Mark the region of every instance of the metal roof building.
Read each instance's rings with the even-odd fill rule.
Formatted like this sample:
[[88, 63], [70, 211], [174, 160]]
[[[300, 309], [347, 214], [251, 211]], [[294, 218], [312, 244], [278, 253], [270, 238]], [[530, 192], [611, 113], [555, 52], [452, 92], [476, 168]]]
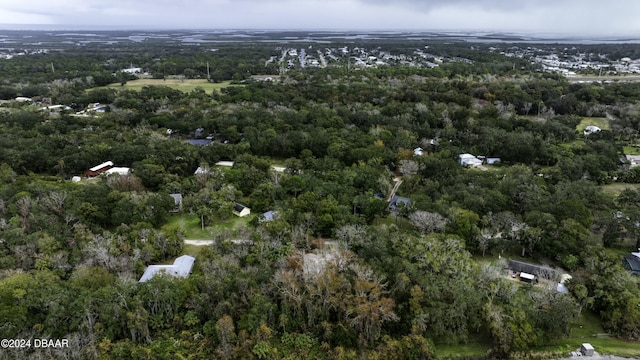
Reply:
[[169, 274], [173, 276], [185, 278], [189, 275], [192, 269], [195, 259], [193, 256], [184, 255], [179, 257], [174, 261], [173, 265], [149, 265], [140, 279], [139, 282], [145, 282], [149, 280], [158, 273], [163, 272]]

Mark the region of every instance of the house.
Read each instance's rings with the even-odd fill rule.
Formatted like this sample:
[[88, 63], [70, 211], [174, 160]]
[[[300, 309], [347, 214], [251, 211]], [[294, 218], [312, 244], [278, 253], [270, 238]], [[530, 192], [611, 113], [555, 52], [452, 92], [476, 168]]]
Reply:
[[204, 167], [200, 166], [195, 170], [194, 175], [203, 174], [208, 174], [210, 173], [210, 169], [208, 167]]
[[142, 73], [142, 68], [138, 67], [130, 67], [132, 68], [124, 69], [119, 70], [123, 73], [134, 74], [138, 74]]
[[411, 200], [409, 198], [398, 196], [394, 196], [389, 203], [389, 209], [392, 211], [397, 212], [404, 208], [409, 209], [411, 204]]
[[179, 193], [173, 193], [168, 195], [174, 199], [174, 209], [170, 212], [177, 212], [181, 211], [182, 207], [182, 195]]
[[212, 143], [213, 141], [214, 140], [204, 139], [190, 139], [186, 140], [186, 142], [192, 145], [201, 146], [206, 146]]
[[[510, 260], [508, 266], [511, 271], [516, 273], [520, 273], [521, 281], [522, 279], [522, 273], [549, 280], [552, 280], [556, 282], [560, 282], [563, 276], [561, 272], [551, 268], [544, 266], [528, 263], [523, 262], [515, 260]], [[530, 276], [525, 275], [526, 278]]]
[[629, 167], [632, 168], [636, 167], [636, 166], [640, 165], [640, 155], [625, 155], [626, 159], [630, 163]]
[[15, 98], [15, 101], [20, 102], [32, 102], [32, 99], [28, 97], [27, 97], [20, 96]]
[[67, 111], [72, 110], [72, 108], [68, 106], [64, 105], [48, 105], [50, 106], [45, 106], [40, 108], [41, 111], [47, 112], [51, 114], [59, 114], [63, 111]]
[[482, 165], [482, 161], [474, 156], [474, 155], [466, 153], [459, 155], [459, 161], [462, 166], [477, 167], [481, 166]]
[[195, 261], [195, 258], [187, 255], [183, 255], [175, 259], [174, 263], [171, 265], [152, 265], [148, 266], [139, 281], [140, 282], [145, 282], [153, 278], [156, 274], [164, 272], [164, 273], [172, 275], [172, 276], [186, 278], [191, 272], [192, 268]]
[[423, 156], [424, 154], [424, 150], [422, 148], [418, 147], [413, 150], [414, 154], [414, 156]]
[[501, 162], [501, 159], [499, 158], [490, 157], [486, 158], [486, 163], [489, 165], [493, 165]]
[[633, 252], [629, 254], [623, 254], [624, 261], [623, 266], [634, 275], [639, 275], [640, 277], [640, 250], [639, 248], [638, 252]]
[[275, 211], [271, 210], [261, 214], [260, 222], [269, 222], [278, 219], [279, 217], [278, 211]]
[[126, 175], [130, 173], [130, 168], [126, 167], [112, 167], [104, 172], [104, 174], [108, 176], [113, 175], [120, 175], [118, 176]]
[[112, 168], [114, 164], [110, 161], [108, 161], [93, 167], [86, 171], [84, 172], [85, 176], [90, 177], [94, 177], [103, 173]]
[[583, 131], [583, 133], [586, 137], [587, 136], [594, 133], [600, 132], [601, 130], [599, 127], [591, 125], [588, 126], [587, 125]]
[[239, 204], [235, 204], [233, 208], [233, 214], [240, 217], [245, 217], [249, 215], [250, 215], [250, 209], [247, 207], [243, 205]]

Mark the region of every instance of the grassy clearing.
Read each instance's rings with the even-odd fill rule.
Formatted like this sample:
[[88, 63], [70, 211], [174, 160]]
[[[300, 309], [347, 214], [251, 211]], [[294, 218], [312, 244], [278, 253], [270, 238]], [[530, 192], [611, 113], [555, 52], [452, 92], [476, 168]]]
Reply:
[[624, 183], [614, 183], [610, 184], [602, 185], [602, 189], [604, 193], [612, 195], [617, 196], [624, 190], [627, 189], [640, 190], [640, 184]]
[[582, 133], [586, 126], [593, 125], [598, 127], [603, 130], [610, 130], [610, 124], [608, 119], [603, 117], [583, 117], [581, 121], [577, 126], [576, 129], [580, 132]]
[[572, 327], [571, 332], [571, 337], [557, 340], [549, 344], [564, 348], [568, 346], [571, 350], [578, 349], [582, 343], [589, 343], [593, 345], [597, 352], [604, 354], [608, 354], [636, 358], [640, 356], [640, 342], [627, 341], [607, 336], [597, 315], [591, 312], [585, 312], [580, 318]]
[[198, 217], [187, 214], [174, 214], [169, 218], [168, 225], [173, 226], [178, 226], [184, 233], [186, 238], [191, 239], [209, 239], [211, 236], [209, 229], [206, 227], [202, 231], [200, 219]]
[[251, 220], [257, 215], [253, 214], [246, 217], [241, 218], [234, 216], [226, 220], [214, 219], [211, 226], [206, 226], [203, 231], [201, 225], [200, 218], [187, 214], [175, 214], [170, 217], [167, 225], [174, 226], [178, 226], [184, 233], [186, 239], [200, 239], [204, 240], [212, 238], [211, 233], [212, 229], [228, 229], [234, 231], [244, 227], [248, 227]]
[[475, 342], [471, 342], [466, 344], [456, 344], [452, 345], [436, 344], [435, 346], [437, 358], [465, 358], [480, 357], [486, 354], [490, 347], [488, 343]]
[[625, 146], [623, 147], [624, 151], [624, 154], [629, 155], [640, 155], [640, 147], [636, 146]]
[[106, 88], [123, 89], [139, 91], [145, 86], [165, 86], [185, 92], [190, 92], [198, 88], [202, 88], [206, 93], [210, 93], [214, 90], [219, 90], [226, 87], [233, 86], [242, 86], [240, 85], [231, 85], [230, 81], [226, 81], [219, 83], [211, 83], [204, 79], [186, 79], [182, 80], [176, 79], [168, 79], [164, 80], [160, 79], [139, 79], [137, 80], [132, 80], [123, 85], [116, 83], [108, 85], [101, 88]]

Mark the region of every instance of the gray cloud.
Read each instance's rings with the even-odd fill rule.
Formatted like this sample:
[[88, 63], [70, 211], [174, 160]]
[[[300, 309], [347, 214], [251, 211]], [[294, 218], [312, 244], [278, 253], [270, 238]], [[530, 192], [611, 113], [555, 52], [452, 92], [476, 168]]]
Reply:
[[103, 26], [114, 26], [134, 28], [267, 28], [290, 29], [358, 29], [381, 30], [404, 29], [429, 30], [471, 30], [564, 33], [591, 35], [640, 34], [640, 23], [636, 19], [636, 14], [640, 13], [640, 2], [623, 0], [610, 0], [605, 3], [593, 0], [392, 0], [121, 0], [1, 0], [0, 5], [0, 23], [39, 22], [90, 27]]

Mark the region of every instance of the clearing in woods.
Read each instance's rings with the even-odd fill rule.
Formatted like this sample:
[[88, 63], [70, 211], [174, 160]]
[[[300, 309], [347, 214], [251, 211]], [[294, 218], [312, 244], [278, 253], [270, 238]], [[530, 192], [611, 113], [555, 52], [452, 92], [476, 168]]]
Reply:
[[106, 86], [106, 88], [125, 89], [139, 91], [145, 86], [165, 86], [185, 92], [190, 92], [198, 88], [202, 88], [207, 93], [227, 87], [232, 86], [242, 86], [240, 85], [231, 85], [231, 81], [225, 81], [218, 83], [211, 83], [204, 79], [185, 79], [183, 80], [170, 78], [165, 80], [161, 79], [140, 79], [127, 81], [124, 85], [120, 85], [120, 83], [114, 83]]

